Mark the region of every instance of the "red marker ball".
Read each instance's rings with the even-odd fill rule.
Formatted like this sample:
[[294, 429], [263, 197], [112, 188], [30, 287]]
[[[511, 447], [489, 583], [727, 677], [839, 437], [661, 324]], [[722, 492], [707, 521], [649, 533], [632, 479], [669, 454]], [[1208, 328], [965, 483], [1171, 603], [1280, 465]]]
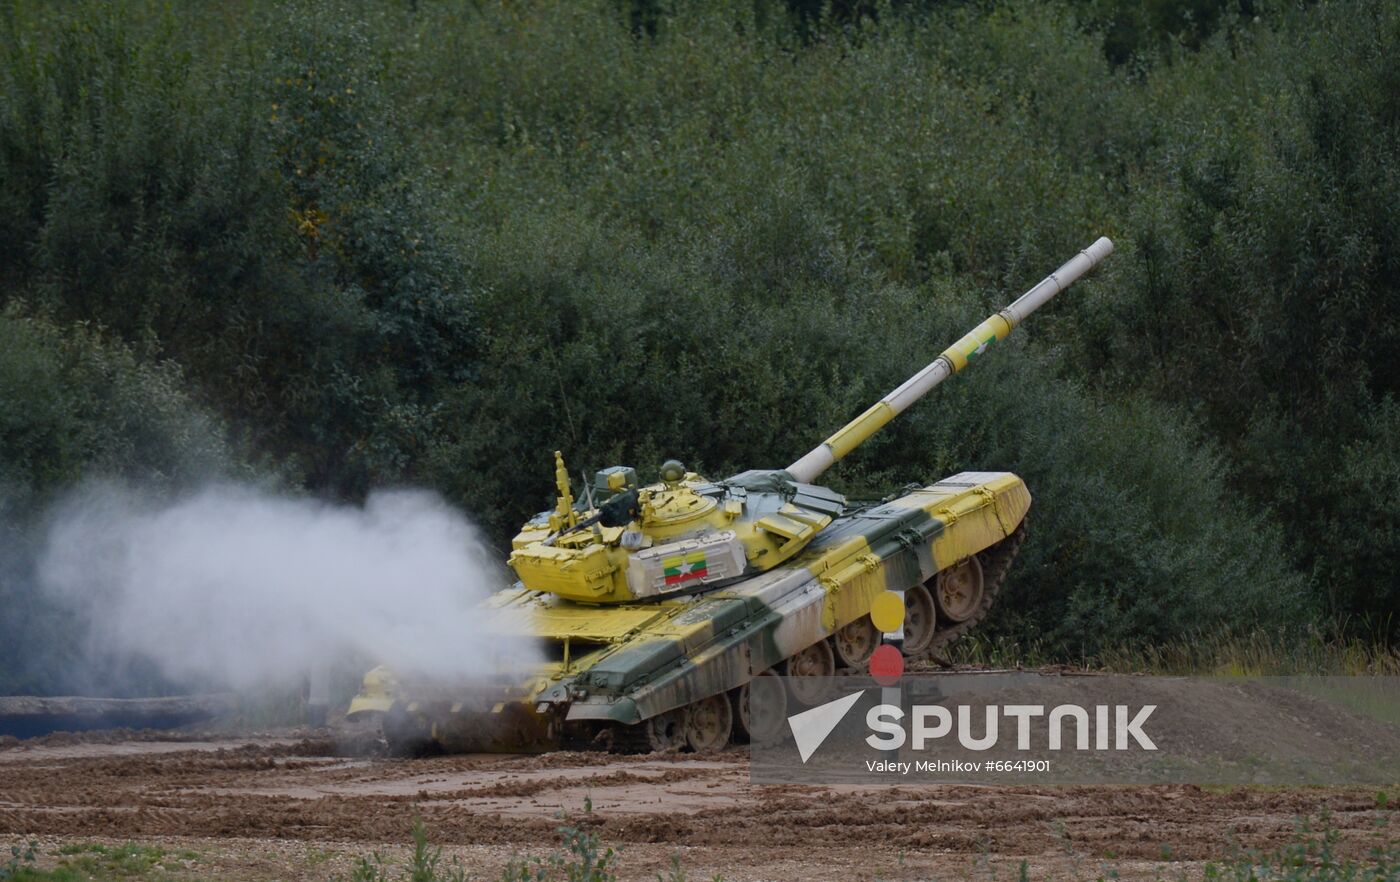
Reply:
[[887, 644], [877, 647], [869, 660], [869, 673], [880, 686], [891, 686], [896, 683], [904, 671], [904, 659], [902, 654], [896, 647]]

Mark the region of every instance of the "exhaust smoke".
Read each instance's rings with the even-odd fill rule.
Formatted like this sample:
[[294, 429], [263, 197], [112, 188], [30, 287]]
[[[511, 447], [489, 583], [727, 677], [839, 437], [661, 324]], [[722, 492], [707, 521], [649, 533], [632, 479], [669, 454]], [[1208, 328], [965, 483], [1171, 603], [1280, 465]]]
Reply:
[[534, 649], [524, 641], [506, 641], [486, 632], [474, 604], [509, 583], [509, 576], [469, 521], [434, 494], [420, 491], [377, 492], [360, 507], [282, 496], [244, 485], [212, 485], [170, 502], [116, 486], [90, 487], [72, 496], [54, 513], [37, 572], [43, 591], [86, 620], [96, 657], [132, 655], [152, 660], [171, 681], [224, 685], [237, 689], [297, 682], [309, 672], [352, 661], [386, 664], [400, 674], [450, 680], [517, 671], [534, 662]]

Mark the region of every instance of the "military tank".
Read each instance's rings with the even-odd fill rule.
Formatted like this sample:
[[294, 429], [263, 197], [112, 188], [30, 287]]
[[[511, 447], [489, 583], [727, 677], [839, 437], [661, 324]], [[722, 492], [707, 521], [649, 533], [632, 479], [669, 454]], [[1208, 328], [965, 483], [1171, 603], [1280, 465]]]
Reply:
[[984, 320], [916, 374], [816, 447], [783, 469], [750, 470], [715, 482], [668, 460], [657, 483], [642, 485], [634, 468], [616, 466], [599, 471], [576, 499], [562, 455], [555, 452], [556, 506], [528, 521], [513, 539], [509, 563], [519, 581], [484, 602], [471, 633], [499, 643], [501, 663], [465, 682], [429, 681], [377, 667], [366, 675], [347, 715], [380, 715], [385, 739], [394, 753], [545, 750], [563, 745], [601, 744], [620, 751], [683, 749], [704, 751], [780, 732], [789, 711], [823, 702], [829, 676], [863, 669], [883, 638], [869, 615], [876, 595], [895, 590], [904, 600], [902, 651], [909, 658], [927, 657], [972, 628], [989, 612], [1023, 538], [1032, 495], [1014, 473], [969, 471], [871, 503], [855, 503], [816, 482], [824, 472], [948, 377], [982, 356], [1024, 319], [1112, 253], [1112, 241], [1101, 237], [1006, 308]]

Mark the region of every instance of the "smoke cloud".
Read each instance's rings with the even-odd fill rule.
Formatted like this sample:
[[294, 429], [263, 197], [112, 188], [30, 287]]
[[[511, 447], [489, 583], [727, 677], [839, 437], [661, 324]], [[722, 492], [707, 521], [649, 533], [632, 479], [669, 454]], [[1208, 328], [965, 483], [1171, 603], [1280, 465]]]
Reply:
[[524, 642], [504, 642], [483, 631], [480, 613], [472, 610], [485, 596], [509, 583], [507, 573], [467, 519], [433, 494], [415, 491], [379, 492], [358, 507], [280, 496], [246, 486], [217, 485], [171, 501], [159, 501], [125, 487], [88, 488], [70, 499], [56, 512], [39, 562], [38, 577], [45, 592], [86, 619], [96, 651], [149, 658], [173, 681], [217, 683], [239, 689], [295, 681], [310, 670], [353, 658], [388, 664], [399, 673], [451, 679], [508, 671], [531, 661]]

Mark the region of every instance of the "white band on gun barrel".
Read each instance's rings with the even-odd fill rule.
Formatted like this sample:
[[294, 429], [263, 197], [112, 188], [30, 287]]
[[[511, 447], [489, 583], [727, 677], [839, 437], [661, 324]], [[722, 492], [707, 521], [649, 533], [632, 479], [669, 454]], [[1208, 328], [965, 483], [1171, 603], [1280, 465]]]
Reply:
[[1008, 314], [1013, 324], [1018, 324], [1055, 296], [1067, 288], [1114, 251], [1114, 244], [1106, 237], [1101, 237], [1096, 241], [1020, 297], [1003, 311], [1004, 315]]
[[[812, 482], [836, 462], [956, 371], [968, 356], [964, 354], [949, 355], [967, 336], [855, 419], [785, 469], [798, 482]], [[1000, 338], [1055, 296], [1067, 288], [1114, 251], [1113, 243], [1106, 237], [1101, 237], [997, 314], [1006, 321], [1006, 327], [995, 337]], [[990, 319], [978, 328], [988, 325]]]

